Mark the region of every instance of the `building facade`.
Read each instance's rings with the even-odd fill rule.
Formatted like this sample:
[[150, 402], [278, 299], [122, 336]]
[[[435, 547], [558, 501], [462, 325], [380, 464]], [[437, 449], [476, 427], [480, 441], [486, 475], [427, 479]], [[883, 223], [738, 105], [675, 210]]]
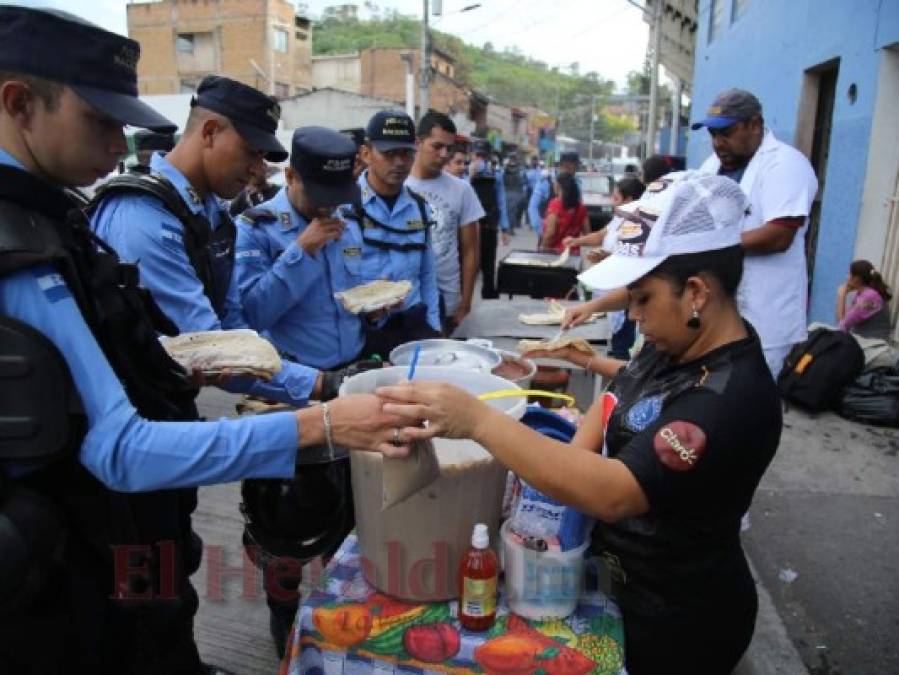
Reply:
[[311, 48], [312, 28], [309, 19], [296, 14], [293, 4], [285, 0], [160, 0], [149, 2], [130, 2], [127, 6], [128, 35], [140, 43], [142, 53], [138, 68], [139, 90], [142, 95], [174, 94], [193, 90], [204, 76], [216, 73], [240, 81], [280, 98], [292, 96], [312, 86]]
[[[792, 0], [700, 0], [692, 101], [692, 119], [700, 119], [717, 92], [736, 86], [756, 93], [762, 104], [766, 124], [779, 139], [795, 146], [810, 158], [820, 183], [807, 238], [810, 274], [810, 320], [834, 323], [836, 290], [847, 278], [849, 262], [857, 258], [867, 259], [884, 272], [887, 281], [895, 290], [899, 284], [899, 96], [899, 3], [895, 0]], [[710, 137], [702, 130], [689, 134], [688, 165], [696, 168], [711, 152]]]

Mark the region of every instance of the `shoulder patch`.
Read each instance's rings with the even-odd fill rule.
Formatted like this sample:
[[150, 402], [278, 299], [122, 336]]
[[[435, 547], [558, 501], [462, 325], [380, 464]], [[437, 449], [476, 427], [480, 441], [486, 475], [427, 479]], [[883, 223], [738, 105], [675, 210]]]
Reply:
[[46, 273], [35, 274], [36, 282], [47, 298], [51, 303], [55, 303], [65, 298], [72, 297], [63, 278], [59, 273], [52, 272]]
[[653, 441], [654, 451], [661, 462], [668, 468], [674, 471], [683, 472], [693, 470], [704, 455], [707, 448], [707, 438], [705, 432], [694, 423], [681, 420], [677, 420], [666, 424], [655, 434]]
[[661, 395], [657, 395], [641, 399], [631, 406], [626, 416], [625, 421], [626, 426], [633, 431], [638, 432], [642, 431], [658, 418], [661, 412], [664, 397]]
[[291, 218], [289, 212], [282, 212], [278, 214], [279, 220], [283, 229], [290, 229], [292, 226]]

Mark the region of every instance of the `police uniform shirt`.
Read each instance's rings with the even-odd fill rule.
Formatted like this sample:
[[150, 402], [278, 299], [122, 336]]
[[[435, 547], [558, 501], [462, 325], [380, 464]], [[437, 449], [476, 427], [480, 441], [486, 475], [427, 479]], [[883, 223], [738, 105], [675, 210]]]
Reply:
[[[86, 413], [88, 428], [80, 448], [80, 462], [108, 488], [124, 492], [169, 489], [227, 482], [250, 477], [288, 478], [294, 474], [298, 436], [296, 416], [291, 413], [272, 414], [237, 420], [224, 419], [213, 422], [151, 422], [139, 416], [85, 321], [63, 278], [52, 265], [40, 265], [0, 279], [0, 313], [24, 322], [39, 331], [55, 345], [65, 360]], [[21, 163], [0, 149], [0, 163], [23, 169]]]
[[[419, 304], [425, 304], [427, 323], [436, 331], [440, 332], [439, 299], [434, 255], [418, 203], [404, 186], [391, 210], [367, 183], [367, 170], [360, 175], [358, 181], [362, 195], [362, 203], [365, 213], [372, 218], [393, 228], [408, 231], [408, 235], [389, 231], [362, 223], [364, 237], [396, 244], [415, 243], [423, 242], [427, 244], [425, 250], [388, 250], [364, 243], [362, 261], [362, 280], [367, 282], [383, 279], [394, 281], [406, 280], [412, 282], [412, 289], [406, 300], [402, 309], [407, 309]], [[426, 216], [432, 219], [428, 208]]]
[[637, 480], [649, 503], [648, 513], [612, 524], [596, 523], [592, 544], [604, 558], [611, 572], [617, 598], [623, 609], [661, 618], [675, 609], [709, 602], [709, 598], [737, 592], [732, 584], [745, 583], [745, 562], [739, 540], [740, 518], [748, 509], [755, 490], [776, 449], [782, 425], [779, 393], [767, 369], [756, 333], [746, 324], [751, 336], [722, 347], [688, 364], [678, 364], [649, 345], [618, 373], [601, 399], [604, 431], [604, 454], [624, 463]]
[[[149, 195], [116, 195], [103, 200], [91, 217], [92, 230], [113, 248], [124, 262], [137, 262], [142, 285], [148, 288], [159, 306], [182, 332], [205, 331], [246, 327], [236, 285], [230, 284], [225, 302], [226, 311], [223, 320], [217, 315], [188, 257], [183, 241], [183, 224], [158, 201]], [[306, 405], [318, 376], [317, 370], [286, 361], [270, 382], [233, 377], [226, 388], [233, 393], [248, 393], [298, 406]], [[222, 204], [211, 194], [202, 199], [186, 178], [158, 152], [151, 157], [151, 170], [170, 181], [192, 213], [204, 215], [214, 230], [222, 223]]]
[[238, 233], [235, 260], [235, 276], [247, 321], [255, 330], [265, 330], [278, 349], [307, 364], [322, 369], [331, 369], [356, 359], [364, 346], [364, 334], [361, 318], [345, 310], [333, 294], [362, 284], [362, 236], [356, 221], [348, 221], [340, 238], [327, 243], [313, 255], [306, 253], [296, 240], [308, 226], [307, 220], [294, 209], [288, 199], [286, 188], [282, 188], [274, 198], [247, 212], [237, 220]]

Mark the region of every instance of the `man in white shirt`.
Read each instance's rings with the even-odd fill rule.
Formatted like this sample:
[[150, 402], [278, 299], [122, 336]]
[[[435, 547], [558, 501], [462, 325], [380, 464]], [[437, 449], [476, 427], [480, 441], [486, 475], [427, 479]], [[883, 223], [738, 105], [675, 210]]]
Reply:
[[745, 252], [744, 271], [737, 298], [741, 313], [754, 326], [760, 337], [767, 362], [775, 378], [792, 346], [806, 339], [808, 281], [805, 250], [805, 232], [818, 183], [808, 159], [794, 148], [780, 141], [765, 127], [760, 103], [754, 95], [744, 90], [731, 89], [719, 94], [708, 109], [706, 117], [691, 126], [695, 130], [705, 126], [711, 135], [714, 152], [701, 166], [700, 172], [728, 176], [738, 182], [750, 201], [750, 209], [744, 221], [742, 243]]
[[479, 264], [478, 237], [478, 220], [484, 217], [485, 213], [470, 183], [446, 173], [444, 169], [455, 142], [456, 127], [448, 116], [432, 110], [424, 115], [418, 124], [415, 162], [406, 183], [409, 188], [423, 196], [430, 205], [436, 220], [430, 239], [433, 245], [441, 303], [441, 318], [444, 329], [448, 334], [470, 312], [473, 292]]

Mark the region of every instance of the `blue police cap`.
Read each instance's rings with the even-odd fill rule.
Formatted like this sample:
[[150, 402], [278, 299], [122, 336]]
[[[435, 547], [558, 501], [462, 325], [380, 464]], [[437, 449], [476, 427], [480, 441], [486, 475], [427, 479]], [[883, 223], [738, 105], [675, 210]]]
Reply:
[[412, 119], [406, 113], [399, 111], [379, 111], [370, 119], [366, 129], [366, 137], [369, 143], [379, 151], [384, 152], [395, 149], [414, 149], [416, 136], [415, 125]]
[[359, 201], [360, 197], [359, 187], [353, 176], [353, 171], [357, 150], [355, 143], [344, 135], [336, 131], [318, 126], [310, 126], [297, 129], [293, 135], [290, 163], [302, 179], [304, 191], [315, 207], [332, 207]]
[[140, 53], [139, 44], [135, 41], [104, 30], [80, 18], [59, 10], [26, 8], [21, 6], [1, 5], [0, 10], [0, 71], [30, 75], [67, 85], [89, 104], [120, 123], [172, 134], [178, 127], [139, 99], [136, 68]]
[[253, 149], [265, 152], [265, 159], [274, 162], [282, 162], [288, 158], [288, 153], [275, 136], [281, 112], [280, 106], [275, 99], [254, 88], [237, 81], [221, 76], [207, 76], [201, 82], [191, 103], [192, 107], [197, 105], [225, 116]]

